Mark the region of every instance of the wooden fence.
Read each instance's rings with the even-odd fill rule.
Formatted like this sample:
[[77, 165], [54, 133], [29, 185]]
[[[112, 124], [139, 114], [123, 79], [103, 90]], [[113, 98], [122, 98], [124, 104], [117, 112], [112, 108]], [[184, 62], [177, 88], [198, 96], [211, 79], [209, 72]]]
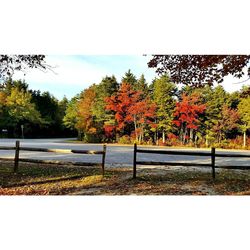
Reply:
[[[100, 163], [86, 162], [77, 162], [76, 164], [73, 162], [60, 162], [61, 164], [65, 163], [74, 165], [91, 166], [101, 166], [102, 171], [102, 175], [104, 176], [105, 168], [106, 149], [106, 145], [103, 145], [103, 149], [102, 151], [82, 150], [62, 149], [55, 149], [41, 148], [21, 147], [20, 145], [20, 141], [16, 141], [16, 145], [17, 146], [13, 147], [0, 146], [0, 150], [15, 150], [14, 165], [14, 172], [18, 172], [18, 168], [19, 162], [25, 162], [46, 163], [51, 163], [58, 164], [58, 162], [56, 161], [50, 161], [40, 160], [30, 159], [20, 158], [19, 156], [19, 152], [21, 151], [25, 151], [46, 152], [50, 152], [68, 154], [73, 154], [71, 153], [78, 154], [90, 154], [94, 155], [98, 154], [102, 155], [102, 162]], [[8, 160], [10, 159], [4, 158], [0, 158], [3, 160]]]
[[[136, 178], [136, 166], [139, 165], [159, 165], [180, 166], [191, 166], [196, 167], [194, 166], [203, 167], [207, 167], [212, 169], [212, 177], [215, 178], [215, 168], [233, 169], [250, 170], [250, 166], [216, 166], [215, 163], [215, 158], [218, 157], [226, 157], [235, 158], [233, 157], [242, 158], [249, 158], [250, 160], [250, 154], [230, 154], [216, 153], [216, 152], [215, 148], [211, 148], [211, 152], [188, 152], [168, 150], [157, 150], [139, 149], [137, 148], [137, 144], [134, 144], [134, 148], [133, 169], [133, 178]], [[204, 156], [211, 157], [211, 164], [193, 163], [171, 162], [167, 162], [147, 161], [137, 161], [137, 153], [156, 154], [177, 155], [199, 156]]]

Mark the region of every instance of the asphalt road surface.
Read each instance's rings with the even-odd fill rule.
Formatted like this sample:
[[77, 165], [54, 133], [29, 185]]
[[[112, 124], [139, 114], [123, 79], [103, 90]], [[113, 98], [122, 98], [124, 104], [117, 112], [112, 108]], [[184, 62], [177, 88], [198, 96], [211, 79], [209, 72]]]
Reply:
[[[93, 150], [102, 150], [102, 144], [80, 144], [67, 142], [68, 139], [20, 139], [20, 146], [45, 148], [56, 149], [70, 149]], [[101, 155], [66, 154], [58, 153], [31, 152], [27, 151], [20, 151], [20, 158], [25, 158], [47, 160], [51, 160], [93, 162], [101, 162]], [[133, 146], [127, 146], [107, 145], [106, 166], [122, 166], [132, 166], [133, 160]], [[141, 153], [137, 155], [137, 161], [161, 161], [178, 162], [211, 163], [211, 158], [204, 156], [187, 156], [171, 155], [149, 154], [143, 154]], [[218, 157], [216, 160], [216, 165], [221, 166], [219, 165], [225, 166], [229, 165], [233, 166], [237, 165], [248, 166], [250, 167], [250, 158], [238, 158]], [[216, 152], [220, 152], [234, 154], [248, 153], [250, 157], [250, 151], [244, 150], [216, 150]], [[0, 146], [14, 146], [16, 139], [0, 139]], [[14, 151], [0, 150], [0, 158], [13, 158], [14, 154]], [[190, 151], [209, 152], [209, 149], [186, 149], [168, 148], [168, 150], [181, 151]], [[146, 147], [149, 149], [165, 149], [162, 147]]]

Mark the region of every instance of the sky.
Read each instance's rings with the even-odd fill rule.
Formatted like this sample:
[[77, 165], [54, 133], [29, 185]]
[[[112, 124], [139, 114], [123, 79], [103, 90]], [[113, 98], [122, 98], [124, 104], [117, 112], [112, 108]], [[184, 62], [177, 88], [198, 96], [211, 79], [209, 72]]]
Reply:
[[143, 74], [148, 82], [150, 82], [156, 77], [155, 70], [147, 67], [147, 63], [151, 56], [135, 55], [115, 55], [111, 56], [103, 55], [98, 56], [84, 55], [50, 55], [46, 57], [46, 63], [53, 67], [53, 71], [44, 72], [36, 69], [30, 69], [25, 71], [25, 75], [21, 72], [16, 72], [13, 77], [15, 79], [24, 79], [29, 84], [29, 88], [35, 90], [48, 91], [58, 99], [62, 99], [64, 95], [68, 98], [71, 98], [86, 88], [94, 83], [98, 84], [106, 76], [114, 75], [119, 83], [120, 82], [125, 73], [130, 69], [133, 74], [138, 78]]
[[[151, 56], [135, 55], [48, 55], [46, 58], [46, 63], [51, 66], [54, 70], [46, 72], [36, 69], [29, 69], [25, 71], [25, 75], [23, 72], [16, 72], [13, 77], [15, 79], [24, 79], [28, 84], [30, 89], [43, 91], [48, 91], [58, 99], [60, 100], [65, 96], [70, 99], [77, 94], [94, 83], [98, 84], [106, 76], [114, 75], [119, 83], [120, 82], [125, 73], [130, 69], [133, 74], [138, 78], [143, 74], [149, 84], [157, 75], [154, 69], [148, 68], [147, 63], [150, 60]], [[226, 91], [230, 92], [238, 90], [244, 85], [249, 85], [249, 82], [240, 83], [246, 78], [236, 79], [230, 76], [227, 76], [222, 84]]]

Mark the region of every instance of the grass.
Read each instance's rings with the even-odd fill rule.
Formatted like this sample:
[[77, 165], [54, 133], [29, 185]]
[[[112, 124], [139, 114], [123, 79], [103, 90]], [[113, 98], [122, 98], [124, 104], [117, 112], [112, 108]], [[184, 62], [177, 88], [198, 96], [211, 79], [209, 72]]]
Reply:
[[101, 169], [94, 167], [80, 167], [25, 163], [20, 163], [19, 173], [13, 174], [13, 163], [9, 162], [0, 162], [0, 195], [132, 195], [130, 194], [139, 195], [246, 195], [250, 194], [250, 171], [230, 170], [221, 170], [216, 172], [216, 180], [212, 179], [210, 171], [206, 172], [199, 169], [188, 168], [184, 169], [169, 168], [139, 169], [136, 180], [132, 179], [132, 169], [128, 168], [111, 168], [107, 169], [104, 178], [101, 174]]

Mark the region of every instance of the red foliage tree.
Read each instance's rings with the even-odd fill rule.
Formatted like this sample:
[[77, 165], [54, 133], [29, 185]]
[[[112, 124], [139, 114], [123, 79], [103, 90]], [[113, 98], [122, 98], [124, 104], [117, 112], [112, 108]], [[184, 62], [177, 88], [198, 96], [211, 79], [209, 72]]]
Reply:
[[117, 123], [117, 131], [121, 131], [125, 128], [126, 124], [126, 117], [129, 111], [128, 111], [131, 106], [133, 101], [132, 96], [137, 92], [133, 90], [132, 91], [130, 84], [124, 83], [122, 83], [116, 95], [114, 95], [105, 99], [106, 103], [106, 110], [111, 110], [115, 112], [115, 119]]
[[168, 73], [170, 76], [172, 82], [179, 83], [196, 87], [201, 87], [207, 85], [213, 85], [214, 82], [220, 83], [223, 81], [225, 76], [230, 75], [239, 78], [243, 77], [245, 73], [244, 71], [246, 68], [247, 72], [248, 78], [250, 77], [250, 68], [249, 64], [250, 60], [250, 55], [154, 55], [152, 59], [148, 63], [149, 68], [156, 68], [156, 72], [160, 74]]
[[109, 139], [113, 137], [116, 129], [116, 126], [108, 124], [104, 124], [104, 129], [105, 137]]
[[106, 110], [111, 110], [115, 112], [115, 119], [117, 123], [117, 131], [123, 131], [127, 125], [133, 123], [136, 137], [136, 139], [140, 142], [143, 138], [144, 127], [151, 122], [150, 118], [152, 118], [155, 114], [155, 105], [151, 103], [149, 99], [142, 99], [142, 94], [140, 91], [136, 91], [132, 89], [130, 84], [122, 83], [120, 88], [116, 95], [106, 98]]
[[130, 106], [128, 110], [129, 111], [127, 116], [126, 117], [126, 121], [131, 122], [135, 123], [134, 124], [136, 139], [139, 143], [143, 140], [144, 134], [144, 129], [146, 125], [152, 125], [154, 126], [152, 119], [153, 118], [155, 117], [156, 106], [155, 104], [150, 102], [149, 98], [143, 99], [141, 101], [141, 92], [137, 91], [132, 97], [133, 102], [132, 100], [133, 105]]
[[203, 113], [207, 107], [203, 104], [199, 104], [199, 95], [195, 93], [194, 93], [190, 95], [189, 96], [185, 94], [182, 95], [181, 101], [177, 102], [176, 105], [175, 112], [174, 114], [175, 118], [173, 122], [176, 126], [180, 128], [180, 140], [184, 143], [186, 142], [185, 141], [188, 137], [187, 137], [188, 129], [190, 132], [190, 137], [191, 141], [193, 137], [193, 131], [198, 129], [199, 121], [199, 115]]

